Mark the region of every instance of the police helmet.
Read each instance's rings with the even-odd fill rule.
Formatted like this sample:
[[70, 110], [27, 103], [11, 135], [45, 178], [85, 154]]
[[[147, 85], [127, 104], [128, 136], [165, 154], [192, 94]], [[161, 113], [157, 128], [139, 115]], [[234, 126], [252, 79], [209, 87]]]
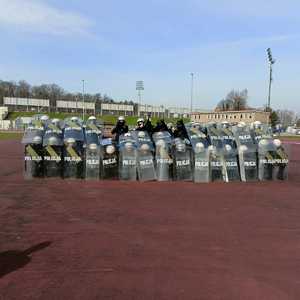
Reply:
[[108, 145], [106, 148], [106, 153], [109, 154], [113, 154], [114, 153], [116, 149], [115, 150], [115, 146], [111, 145]]
[[57, 137], [55, 136], [51, 136], [48, 141], [48, 144], [51, 145], [58, 145], [59, 143], [59, 141]]
[[144, 131], [140, 131], [139, 133], [138, 131], [138, 137], [140, 138], [144, 138], [145, 136], [145, 132]]
[[205, 147], [203, 143], [201, 142], [197, 142], [199, 143], [196, 143], [195, 147], [195, 151], [196, 153], [200, 153], [204, 151]]
[[88, 148], [91, 150], [96, 150], [98, 146], [97, 145], [96, 143], [93, 143], [89, 144]]
[[274, 142], [274, 144], [277, 148], [281, 146], [282, 144], [281, 140], [277, 139], [274, 139], [273, 144]]
[[147, 144], [142, 144], [140, 148], [142, 151], [146, 151], [145, 152], [150, 150], [150, 146]]
[[35, 136], [33, 139], [33, 144], [41, 144], [42, 142], [42, 137], [40, 136]]

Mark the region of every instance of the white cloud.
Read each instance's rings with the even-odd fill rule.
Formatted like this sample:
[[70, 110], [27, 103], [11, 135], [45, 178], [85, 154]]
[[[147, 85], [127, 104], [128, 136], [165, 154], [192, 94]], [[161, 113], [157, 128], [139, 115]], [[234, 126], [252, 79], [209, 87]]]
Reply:
[[235, 0], [214, 0], [206, 1], [192, 0], [194, 5], [197, 5], [201, 10], [212, 13], [216, 15], [221, 15], [226, 16], [230, 18], [234, 16], [242, 18], [246, 17], [271, 18], [288, 19], [293, 18], [297, 18], [300, 5], [298, 0], [270, 0], [266, 1], [258, 0], [247, 1]]
[[41, 0], [0, 0], [0, 26], [14, 26], [19, 30], [57, 35], [91, 35], [90, 30], [92, 25], [92, 21], [85, 17], [75, 13], [58, 9], [50, 6]]

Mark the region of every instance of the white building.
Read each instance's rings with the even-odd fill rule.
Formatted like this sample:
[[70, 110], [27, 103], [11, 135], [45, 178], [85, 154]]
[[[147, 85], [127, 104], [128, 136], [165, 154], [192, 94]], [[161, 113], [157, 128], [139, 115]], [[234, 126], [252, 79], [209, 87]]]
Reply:
[[134, 107], [133, 105], [121, 104], [103, 103], [101, 103], [101, 115], [116, 115], [133, 116], [134, 114]]
[[153, 117], [164, 118], [165, 116], [165, 110], [164, 106], [157, 106], [144, 104], [142, 105], [138, 105], [138, 108], [137, 115], [143, 117], [149, 116]]
[[56, 103], [56, 108], [58, 111], [69, 112], [76, 113], [74, 112], [82, 111], [84, 107], [86, 113], [89, 114], [95, 114], [95, 103], [93, 102], [73, 101], [57, 100]]
[[9, 110], [18, 111], [25, 111], [23, 110], [30, 111], [35, 111], [39, 112], [42, 111], [49, 111], [50, 107], [50, 103], [49, 99], [45, 99], [25, 98], [7, 97], [3, 97], [3, 102], [4, 106], [8, 107]]
[[189, 118], [190, 116], [190, 109], [181, 107], [169, 107], [167, 110], [168, 119], [169, 118]]

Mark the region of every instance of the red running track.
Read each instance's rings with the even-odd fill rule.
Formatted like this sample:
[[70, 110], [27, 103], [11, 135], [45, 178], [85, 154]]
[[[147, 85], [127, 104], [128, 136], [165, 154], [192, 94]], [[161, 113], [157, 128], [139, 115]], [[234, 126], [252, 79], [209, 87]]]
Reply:
[[161, 183], [134, 183], [106, 181], [93, 182], [53, 180], [38, 180], [27, 182], [22, 179], [22, 149], [17, 141], [1, 141], [0, 148], [0, 300], [23, 299], [70, 299], [74, 300], [91, 299], [139, 299], [238, 300], [271, 300], [300, 299], [300, 145], [292, 145], [290, 178], [288, 182], [239, 183], [225, 184]]

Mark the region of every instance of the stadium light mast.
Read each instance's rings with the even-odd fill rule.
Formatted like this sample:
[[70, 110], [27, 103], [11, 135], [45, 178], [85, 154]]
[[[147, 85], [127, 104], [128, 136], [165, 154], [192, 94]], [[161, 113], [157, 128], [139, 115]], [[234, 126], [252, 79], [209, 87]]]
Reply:
[[194, 94], [193, 96], [194, 92], [194, 73], [190, 73], [191, 77], [191, 87], [190, 102], [190, 114], [192, 114], [193, 110], [193, 98]]
[[273, 75], [273, 66], [277, 60], [273, 59], [271, 49], [269, 48], [268, 47], [267, 52], [269, 64], [269, 86], [268, 97], [267, 110], [270, 111], [271, 99], [271, 89], [273, 78], [272, 73]]
[[83, 101], [82, 105], [83, 103], [82, 110], [82, 117], [84, 122], [85, 116], [85, 80], [82, 80], [82, 97]]
[[142, 81], [136, 81], [136, 90], [138, 91], [139, 103], [139, 107], [138, 114], [140, 117], [140, 113], [141, 99], [141, 91], [145, 90], [144, 89], [144, 82]]

